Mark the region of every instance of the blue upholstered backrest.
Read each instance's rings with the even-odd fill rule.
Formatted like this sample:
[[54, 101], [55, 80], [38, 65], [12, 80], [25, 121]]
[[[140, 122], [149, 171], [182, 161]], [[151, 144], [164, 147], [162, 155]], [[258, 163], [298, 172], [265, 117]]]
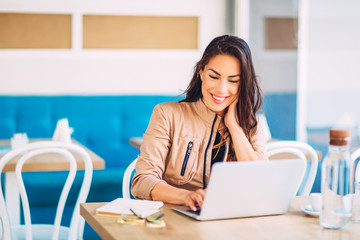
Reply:
[[264, 95], [263, 107], [262, 106], [267, 119], [268, 124], [272, 134], [272, 137], [276, 139], [287, 140], [296, 140], [296, 111], [297, 93], [268, 93]]
[[0, 96], [0, 139], [9, 139], [15, 132], [26, 132], [29, 138], [47, 138], [52, 137], [58, 119], [65, 118], [69, 118], [69, 125], [75, 129], [72, 137], [88, 147], [106, 160], [106, 167], [126, 167], [137, 155], [140, 152], [129, 144], [129, 138], [136, 136], [142, 136], [146, 129], [154, 106], [160, 102], [177, 101], [181, 99], [170, 96], [137, 96], [132, 96]]
[[[72, 137], [88, 147], [103, 158], [107, 167], [126, 167], [139, 154], [139, 150], [129, 145], [129, 138], [136, 136], [142, 136], [146, 129], [154, 106], [158, 103], [172, 101], [180, 101], [180, 97], [153, 95], [146, 96], [141, 95], [121, 96], [0, 96], [0, 139], [9, 139], [15, 132], [26, 132], [30, 138], [48, 138], [52, 137], [57, 121], [62, 118], [69, 118], [69, 125], [75, 129]], [[295, 140], [296, 97], [295, 93], [283, 94], [265, 94], [263, 107], [273, 138]]]

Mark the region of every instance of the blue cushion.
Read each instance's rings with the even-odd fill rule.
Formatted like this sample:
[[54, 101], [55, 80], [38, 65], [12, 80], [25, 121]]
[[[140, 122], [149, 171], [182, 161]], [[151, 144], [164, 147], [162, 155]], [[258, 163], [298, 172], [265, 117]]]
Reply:
[[263, 110], [266, 116], [269, 127], [273, 138], [284, 140], [296, 140], [296, 103], [297, 93], [270, 93], [264, 95]]

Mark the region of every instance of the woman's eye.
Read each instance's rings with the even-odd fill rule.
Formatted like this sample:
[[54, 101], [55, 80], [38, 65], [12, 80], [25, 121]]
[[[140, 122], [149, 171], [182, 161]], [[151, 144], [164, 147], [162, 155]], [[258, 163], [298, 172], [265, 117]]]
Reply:
[[233, 84], [239, 83], [239, 80], [229, 80], [230, 83], [235, 83]]
[[216, 76], [209, 75], [210, 78], [214, 79], [218, 79], [218, 77]]

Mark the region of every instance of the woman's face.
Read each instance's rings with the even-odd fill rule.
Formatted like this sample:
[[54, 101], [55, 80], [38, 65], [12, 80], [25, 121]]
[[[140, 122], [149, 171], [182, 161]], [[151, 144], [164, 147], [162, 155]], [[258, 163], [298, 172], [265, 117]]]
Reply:
[[202, 88], [203, 100], [206, 106], [211, 110], [219, 115], [223, 115], [226, 108], [238, 98], [238, 92], [240, 81], [240, 63], [238, 59], [232, 56], [226, 55], [218, 55], [210, 59], [209, 63], [199, 72], [202, 82]]

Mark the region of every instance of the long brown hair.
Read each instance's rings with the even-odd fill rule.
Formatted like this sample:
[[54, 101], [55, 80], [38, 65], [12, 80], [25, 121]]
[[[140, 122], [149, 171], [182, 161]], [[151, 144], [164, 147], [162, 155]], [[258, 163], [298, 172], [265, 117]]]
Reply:
[[202, 97], [202, 83], [199, 72], [207, 65], [212, 58], [218, 55], [228, 55], [236, 58], [240, 61], [241, 76], [238, 94], [238, 99], [237, 112], [239, 124], [243, 129], [245, 134], [251, 144], [251, 136], [255, 133], [257, 126], [256, 114], [262, 105], [263, 95], [256, 77], [249, 46], [243, 39], [235, 36], [223, 35], [212, 40], [206, 48], [200, 61], [196, 64], [191, 82], [185, 91], [186, 97], [179, 102], [194, 102]]

